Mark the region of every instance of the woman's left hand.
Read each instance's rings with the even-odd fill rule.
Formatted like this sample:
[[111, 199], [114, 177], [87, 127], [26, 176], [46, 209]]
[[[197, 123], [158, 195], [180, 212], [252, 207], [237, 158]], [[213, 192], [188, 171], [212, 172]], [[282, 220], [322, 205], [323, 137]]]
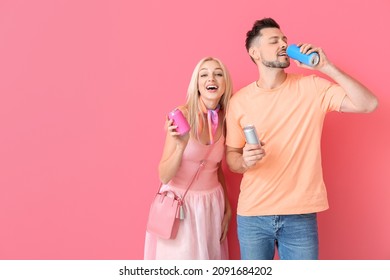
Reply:
[[231, 210], [229, 205], [225, 211], [221, 226], [222, 230], [222, 234], [220, 240], [221, 244], [226, 239], [229, 225], [232, 215]]

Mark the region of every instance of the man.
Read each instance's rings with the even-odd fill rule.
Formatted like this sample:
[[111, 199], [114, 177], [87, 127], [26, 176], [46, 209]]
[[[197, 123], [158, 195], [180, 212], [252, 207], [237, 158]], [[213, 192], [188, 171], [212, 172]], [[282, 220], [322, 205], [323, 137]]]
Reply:
[[[322, 174], [320, 142], [323, 123], [326, 113], [331, 111], [365, 113], [374, 111], [378, 104], [375, 96], [364, 86], [331, 63], [322, 49], [309, 44], [298, 44], [302, 53], [318, 52], [321, 62], [312, 68], [297, 62], [298, 66], [319, 71], [331, 78], [332, 82], [314, 75], [306, 76], [287, 73], [283, 70], [290, 65], [290, 58], [286, 55], [287, 39], [276, 22], [269, 17], [255, 22], [252, 29], [247, 32], [246, 47], [252, 61], [258, 66], [259, 79], [240, 90], [231, 98], [227, 119], [227, 164], [232, 171], [243, 174], [237, 212], [238, 234], [242, 259], [273, 259], [276, 245], [280, 259], [318, 259], [318, 237], [316, 213], [328, 209], [327, 196]], [[259, 145], [246, 143], [242, 128], [248, 125], [254, 125], [261, 141]]]

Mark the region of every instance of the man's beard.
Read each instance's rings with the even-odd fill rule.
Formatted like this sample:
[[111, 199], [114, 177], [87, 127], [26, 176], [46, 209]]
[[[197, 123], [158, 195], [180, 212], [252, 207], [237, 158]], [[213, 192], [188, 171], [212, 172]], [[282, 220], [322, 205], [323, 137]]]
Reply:
[[290, 61], [288, 60], [284, 62], [276, 61], [268, 61], [262, 60], [263, 65], [264, 65], [271, 68], [285, 68], [289, 67], [290, 63]]

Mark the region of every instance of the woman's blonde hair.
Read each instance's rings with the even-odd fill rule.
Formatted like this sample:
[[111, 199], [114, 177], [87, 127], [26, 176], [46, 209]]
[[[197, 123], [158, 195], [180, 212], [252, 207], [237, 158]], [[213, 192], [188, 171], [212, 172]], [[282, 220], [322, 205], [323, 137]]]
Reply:
[[[233, 89], [232, 82], [230, 75], [226, 67], [219, 59], [212, 57], [205, 57], [199, 61], [194, 70], [190, 81], [187, 93], [187, 99], [186, 103], [188, 110], [188, 120], [191, 127], [191, 132], [193, 136], [198, 137], [198, 130], [201, 122], [205, 122], [206, 120], [203, 113], [200, 109], [199, 100], [200, 93], [198, 89], [198, 85], [199, 75], [200, 68], [204, 62], [211, 61], [215, 61], [219, 64], [221, 69], [222, 69], [225, 80], [225, 91], [221, 98], [219, 102], [220, 108], [223, 113], [223, 128], [225, 127], [226, 111], [227, 113], [228, 103], [231, 97]], [[225, 129], [222, 130], [225, 131]]]

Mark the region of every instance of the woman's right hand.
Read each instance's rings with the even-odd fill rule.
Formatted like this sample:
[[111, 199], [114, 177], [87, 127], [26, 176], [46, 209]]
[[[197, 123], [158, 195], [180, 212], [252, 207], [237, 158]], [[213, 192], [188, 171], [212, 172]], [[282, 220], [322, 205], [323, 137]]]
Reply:
[[177, 147], [183, 149], [183, 151], [189, 141], [189, 137], [190, 133], [186, 133], [185, 135], [181, 135], [176, 131], [177, 127], [177, 126], [173, 124], [173, 120], [171, 120], [167, 118], [167, 124], [166, 122], [167, 132], [168, 134], [175, 139]]

